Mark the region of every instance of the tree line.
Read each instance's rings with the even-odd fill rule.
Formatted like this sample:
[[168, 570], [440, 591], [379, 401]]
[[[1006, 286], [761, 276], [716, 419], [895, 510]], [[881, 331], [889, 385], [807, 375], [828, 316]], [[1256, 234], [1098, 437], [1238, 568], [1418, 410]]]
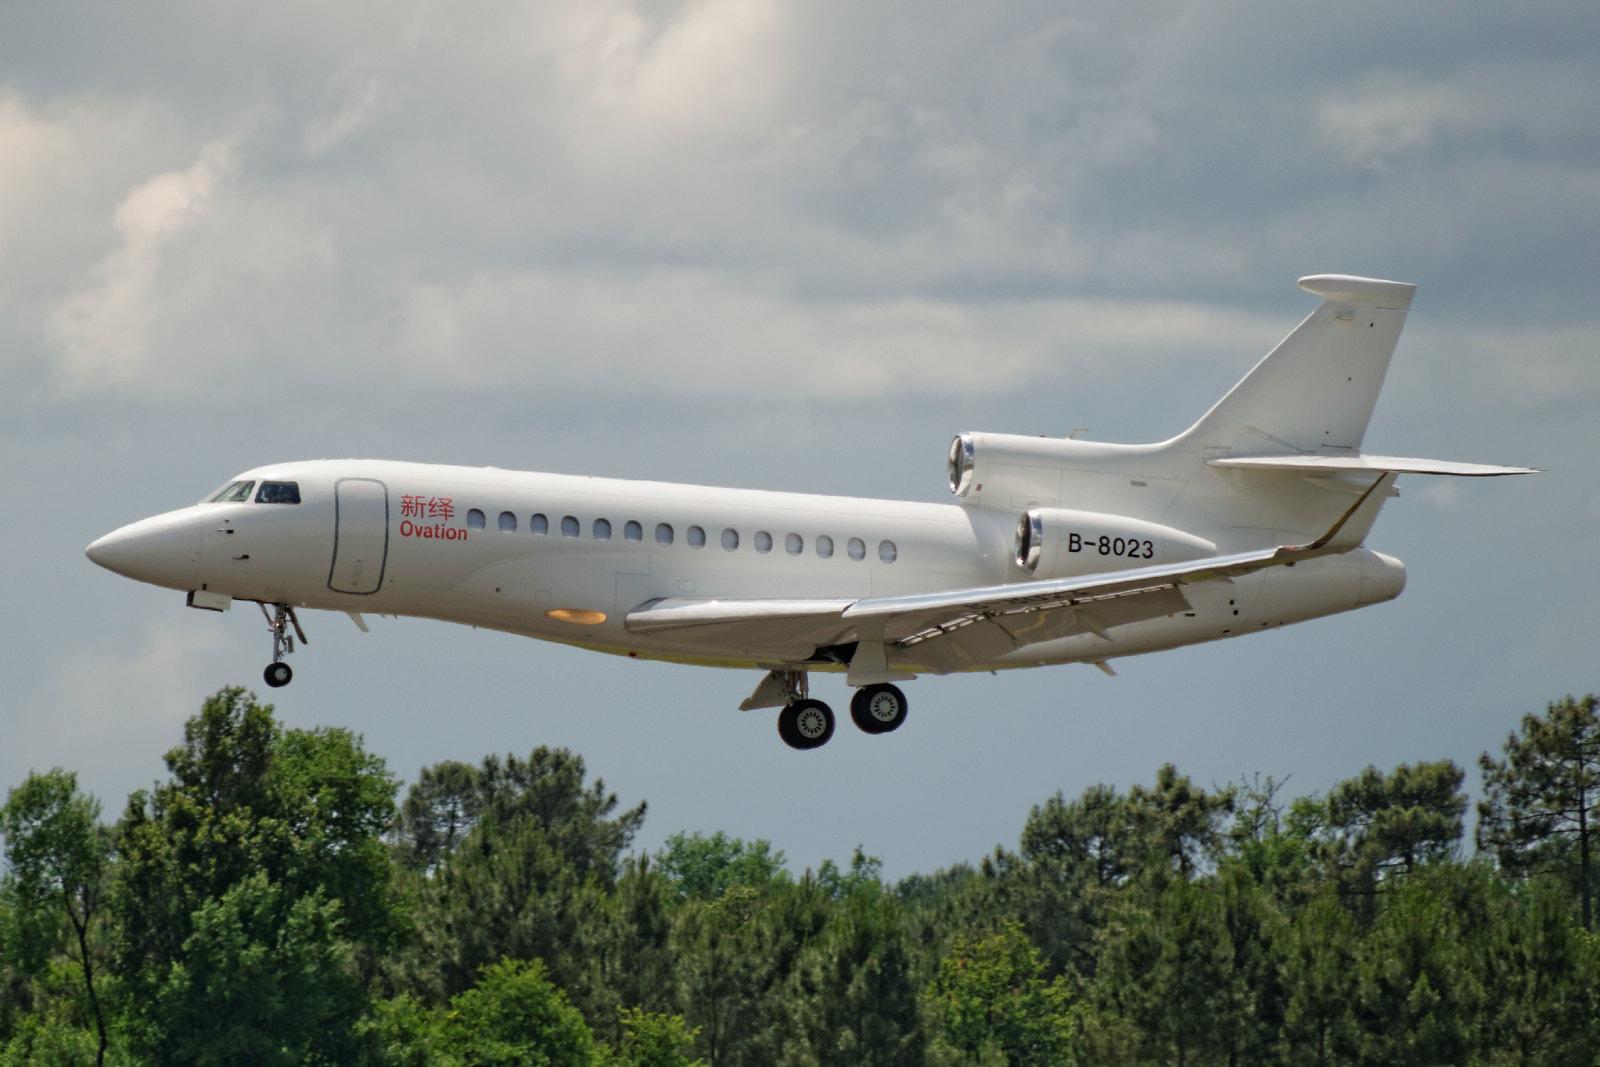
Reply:
[[1028, 813], [1017, 844], [972, 863], [889, 882], [867, 852], [796, 875], [773, 844], [714, 833], [676, 833], [657, 852], [633, 851], [646, 805], [626, 809], [576, 754], [555, 748], [426, 767], [407, 788], [347, 730], [287, 728], [241, 688], [207, 698], [166, 758], [167, 778], [131, 795], [113, 822], [64, 769], [30, 774], [0, 808], [0, 1063], [712, 1065], [783, 1064], [1600, 1064], [1600, 939], [1594, 932], [1600, 802], [1600, 720], [1596, 697], [1566, 698], [1524, 717], [1497, 754], [1483, 754], [1474, 850], [1465, 849], [1465, 771], [1448, 760], [1369, 769], [1322, 794], [1290, 798], [1272, 777], [1203, 788], [1169, 764], [1126, 792], [1104, 785], [1046, 799]]

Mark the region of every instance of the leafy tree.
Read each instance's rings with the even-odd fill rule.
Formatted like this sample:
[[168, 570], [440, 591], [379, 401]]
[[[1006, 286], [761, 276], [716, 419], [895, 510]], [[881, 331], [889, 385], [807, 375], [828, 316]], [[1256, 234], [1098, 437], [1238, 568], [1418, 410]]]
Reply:
[[1291, 1062], [1311, 1062], [1320, 1066], [1347, 1059], [1355, 1047], [1353, 1010], [1358, 978], [1354, 966], [1359, 937], [1358, 927], [1347, 909], [1343, 907], [1332, 889], [1325, 889], [1304, 905], [1295, 916], [1285, 938], [1282, 964], [1287, 1000], [1281, 1036], [1282, 1044]]
[[1542, 869], [1562, 872], [1578, 890], [1583, 928], [1593, 932], [1600, 832], [1600, 697], [1591, 694], [1577, 700], [1569, 696], [1548, 706], [1545, 716], [1524, 715], [1520, 733], [1510, 734], [1503, 748], [1504, 758], [1496, 761], [1486, 751], [1479, 759], [1485, 782], [1485, 797], [1479, 804], [1478, 847], [1493, 851], [1504, 868], [1517, 874]]
[[1191, 882], [1173, 878], [1158, 889], [1149, 884], [1121, 899], [1103, 931], [1100, 961], [1088, 993], [1091, 1006], [1085, 1017], [1085, 1049], [1091, 1062], [1123, 1061], [1189, 1064], [1216, 1057], [1226, 1046], [1224, 1021], [1230, 1008], [1240, 999], [1243, 976], [1233, 971], [1233, 953], [1221, 898], [1213, 880]]
[[1134, 786], [1128, 794], [1128, 816], [1140, 840], [1142, 865], [1147, 869], [1172, 870], [1185, 879], [1193, 877], [1203, 864], [1218, 855], [1223, 839], [1221, 819], [1234, 809], [1235, 795], [1231, 787], [1212, 794], [1198, 787], [1185, 775], [1181, 775], [1172, 764], [1164, 764], [1158, 771], [1153, 787]]
[[1600, 944], [1584, 936], [1572, 919], [1567, 903], [1547, 882], [1535, 882], [1516, 895], [1500, 887], [1495, 917], [1482, 948], [1487, 996], [1484, 1003], [1483, 1059], [1491, 1063], [1522, 1064], [1593, 1064], [1600, 1045]]
[[[921, 1063], [923, 1054], [917, 1000], [911, 978], [912, 965], [905, 942], [900, 905], [876, 879], [860, 876], [832, 908], [823, 931], [802, 950], [784, 990], [797, 1050], [804, 1050], [805, 1061], [820, 1064], [888, 1065]], [[858, 873], [866, 865], [854, 864]]]
[[936, 1051], [952, 1051], [974, 1063], [1000, 1056], [1003, 1062], [1035, 1064], [1061, 1063], [1066, 1059], [1071, 1035], [1066, 980], [1045, 981], [1042, 959], [1019, 925], [1010, 921], [989, 935], [958, 935], [950, 952], [940, 962], [937, 976], [925, 995]]
[[[185, 743], [167, 754], [170, 780], [134, 794], [118, 827], [119, 864], [112, 904], [120, 929], [113, 965], [129, 991], [130, 1021], [139, 1044], [164, 1062], [203, 1061], [209, 1054], [188, 1035], [213, 1012], [245, 1015], [253, 1048], [300, 1048], [308, 1016], [319, 1021], [331, 1043], [353, 1028], [363, 1002], [351, 993], [398, 938], [400, 923], [390, 861], [380, 835], [392, 818], [394, 783], [380, 759], [364, 751], [355, 736], [339, 729], [283, 730], [266, 707], [238, 688], [217, 692], [185, 726]], [[273, 959], [278, 954], [300, 969], [298, 980]]]
[[160, 1022], [160, 1037], [153, 1050], [161, 1062], [205, 1064], [285, 1064], [349, 1062], [359, 1046], [352, 1025], [365, 1006], [362, 985], [351, 962], [352, 946], [340, 936], [340, 907], [317, 891], [297, 896], [259, 871], [228, 888], [221, 897], [204, 902], [192, 916], [193, 930], [183, 946], [182, 956], [157, 991], [153, 1014]]
[[668, 879], [643, 855], [627, 863], [614, 891], [603, 897], [589, 943], [588, 964], [582, 983], [585, 990], [586, 1014], [596, 1035], [615, 1045], [626, 1042], [627, 1020], [642, 1010], [651, 1020], [676, 1008], [675, 963], [671, 953], [672, 904], [676, 896]]
[[96, 989], [95, 952], [90, 942], [99, 925], [109, 862], [109, 839], [99, 822], [100, 806], [93, 798], [78, 792], [75, 774], [59, 769], [29, 775], [22, 785], [10, 791], [0, 815], [0, 832], [4, 837], [8, 871], [2, 888], [11, 914], [10, 929], [16, 933], [32, 933], [37, 947], [41, 928], [50, 926], [49, 916], [64, 917], [72, 929], [85, 997], [96, 1032], [95, 1063], [103, 1065], [108, 1043], [105, 1014]]
[[1431, 1064], [1463, 1062], [1474, 1045], [1473, 1025], [1478, 1018], [1484, 994], [1480, 969], [1469, 932], [1462, 929], [1458, 911], [1440, 880], [1405, 879], [1385, 901], [1383, 909], [1358, 950], [1357, 1015], [1361, 1056], [1366, 1062], [1389, 1064]]
[[677, 833], [669, 836], [656, 858], [659, 869], [670, 879], [678, 896], [706, 900], [717, 898], [731, 886], [740, 885], [759, 888], [784, 877], [785, 855], [762, 838], [748, 843], [719, 831], [710, 835]]
[[453, 998], [439, 1039], [443, 1055], [470, 1067], [501, 1064], [533, 1067], [587, 1067], [595, 1057], [593, 1038], [581, 1015], [550, 980], [540, 962], [505, 960], [485, 968], [477, 984]]
[[748, 886], [733, 886], [713, 901], [688, 900], [677, 909], [672, 937], [681, 1005], [686, 1021], [697, 1035], [695, 1049], [713, 1067], [745, 1062], [748, 1047], [761, 1022], [762, 995], [769, 984], [773, 966], [764, 951], [760, 924], [764, 902], [760, 892]]
[[1466, 797], [1460, 790], [1464, 774], [1453, 761], [1402, 764], [1386, 775], [1369, 766], [1358, 776], [1340, 783], [1326, 797], [1324, 830], [1320, 850], [1324, 859], [1342, 874], [1350, 888], [1367, 891], [1386, 875], [1398, 871], [1410, 874], [1420, 863], [1441, 861], [1453, 855], [1462, 834]]
[[[644, 804], [616, 815], [618, 800], [600, 781], [587, 785], [583, 760], [567, 751], [540, 747], [524, 759], [513, 756], [487, 758], [471, 780], [454, 771], [436, 777], [453, 779], [474, 798], [461, 809], [476, 812], [476, 820], [461, 842], [434, 862], [419, 888], [418, 927], [423, 950], [410, 978], [416, 988], [439, 1000], [468, 988], [481, 968], [503, 957], [543, 960], [553, 980], [576, 997], [591, 1020], [615, 1020], [616, 1000], [593, 986], [592, 966], [606, 919], [604, 902], [616, 884], [622, 853], [643, 821]], [[407, 805], [419, 794], [413, 789]]]
[[398, 860], [411, 870], [431, 872], [462, 842], [477, 820], [482, 799], [479, 770], [470, 764], [449, 760], [421, 770], [418, 780], [408, 791], [400, 810], [396, 828], [396, 853]]
[[704, 1061], [693, 1059], [690, 1053], [696, 1033], [689, 1029], [681, 1016], [649, 1012], [636, 1008], [623, 1010], [620, 1020], [622, 1037], [617, 1050], [601, 1057], [601, 1063], [608, 1067], [705, 1067]]

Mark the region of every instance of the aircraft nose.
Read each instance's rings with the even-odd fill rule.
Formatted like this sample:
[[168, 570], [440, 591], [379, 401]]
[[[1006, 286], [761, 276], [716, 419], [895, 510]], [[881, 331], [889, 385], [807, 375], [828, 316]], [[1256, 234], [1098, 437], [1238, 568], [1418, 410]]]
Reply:
[[1397, 558], [1378, 552], [1368, 551], [1363, 560], [1361, 589], [1359, 603], [1365, 605], [1394, 599], [1400, 595], [1406, 585], [1406, 570], [1404, 564]]
[[192, 589], [200, 558], [201, 530], [188, 514], [175, 512], [144, 519], [108, 533], [87, 546], [85, 554], [94, 563], [121, 575], [137, 580], [183, 590]]

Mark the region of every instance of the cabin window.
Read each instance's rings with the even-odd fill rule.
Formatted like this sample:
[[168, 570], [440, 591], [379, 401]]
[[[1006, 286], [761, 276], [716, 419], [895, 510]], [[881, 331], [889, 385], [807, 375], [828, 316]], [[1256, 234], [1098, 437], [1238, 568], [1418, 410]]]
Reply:
[[531, 533], [542, 536], [548, 534], [548, 520], [546, 515], [542, 513], [537, 513], [531, 516], [529, 524], [529, 529]]
[[754, 536], [754, 546], [757, 552], [764, 554], [770, 552], [773, 546], [773, 540], [772, 535], [768, 532], [763, 530], [757, 532]]
[[706, 542], [706, 535], [704, 529], [697, 525], [692, 525], [688, 528], [687, 535], [687, 539], [690, 546], [694, 548], [700, 548], [704, 546]]
[[786, 535], [785, 542], [785, 548], [787, 553], [791, 555], [798, 555], [802, 553], [804, 549], [804, 540], [802, 536], [797, 533], [790, 532]]
[[738, 549], [740, 541], [739, 535], [737, 531], [731, 528], [726, 528], [722, 531], [721, 538], [721, 544], [724, 549], [729, 551], [733, 551]]
[[500, 532], [507, 533], [512, 533], [516, 532], [518, 524], [516, 516], [512, 513], [508, 511], [502, 511], [498, 517], [498, 525]]
[[467, 528], [470, 530], [481, 530], [485, 528], [486, 524], [486, 518], [485, 514], [481, 509], [473, 508], [467, 512]]
[[655, 528], [655, 539], [658, 544], [664, 546], [670, 546], [674, 540], [674, 529], [670, 524], [664, 523], [659, 523]]
[[301, 501], [298, 483], [294, 482], [272, 481], [261, 482], [261, 486], [255, 498], [256, 502], [275, 504], [299, 504]]
[[881, 540], [878, 549], [878, 554], [881, 561], [885, 563], [893, 563], [897, 558], [897, 547], [893, 541], [889, 540]]
[[852, 560], [859, 561], [864, 560], [866, 553], [866, 547], [864, 541], [858, 537], [850, 537], [847, 543], [847, 551], [849, 556]]
[[570, 515], [562, 517], [561, 524], [561, 530], [563, 538], [577, 538], [580, 533], [580, 524], [578, 519]]
[[625, 539], [630, 543], [640, 543], [643, 538], [643, 530], [640, 522], [633, 520], [629, 520], [624, 526]]
[[255, 485], [254, 480], [241, 480], [231, 482], [217, 490], [212, 496], [208, 498], [207, 502], [243, 502], [249, 500], [251, 492]]
[[819, 535], [816, 539], [815, 544], [817, 555], [822, 558], [829, 558], [833, 555], [834, 547], [833, 541], [831, 537], [827, 535]]
[[612, 526], [608, 519], [602, 518], [597, 518], [592, 525], [592, 533], [595, 540], [609, 540], [612, 535]]

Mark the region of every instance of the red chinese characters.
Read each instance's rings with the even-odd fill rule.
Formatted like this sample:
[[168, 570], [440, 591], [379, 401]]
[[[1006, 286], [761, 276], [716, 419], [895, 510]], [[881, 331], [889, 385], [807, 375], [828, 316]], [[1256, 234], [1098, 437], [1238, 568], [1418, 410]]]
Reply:
[[[398, 531], [402, 537], [436, 540], [467, 540], [468, 530], [442, 525], [454, 518], [455, 513], [453, 498], [418, 494], [402, 494], [400, 500], [400, 512], [403, 519]], [[410, 521], [413, 519], [437, 520], [430, 524]]]

